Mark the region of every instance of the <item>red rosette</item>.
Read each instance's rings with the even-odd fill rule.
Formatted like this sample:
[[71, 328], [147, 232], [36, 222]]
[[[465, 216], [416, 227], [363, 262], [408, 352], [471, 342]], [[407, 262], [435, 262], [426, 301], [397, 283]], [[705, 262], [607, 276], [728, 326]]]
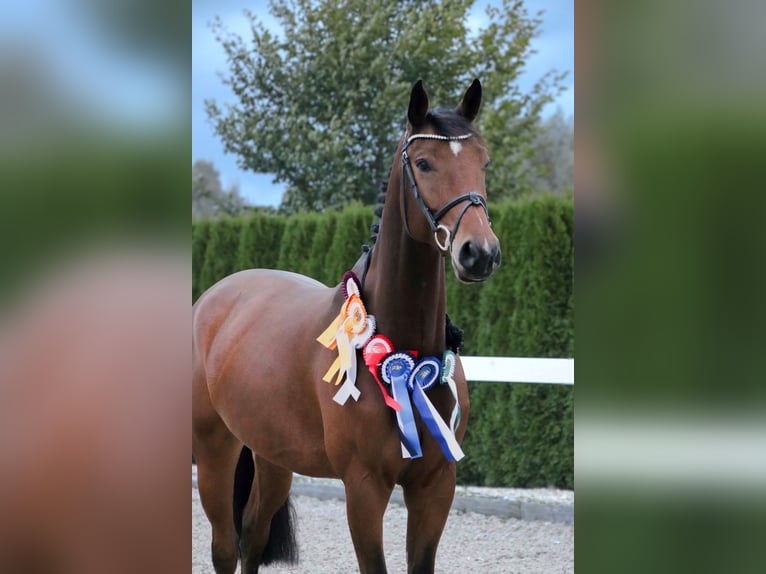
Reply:
[[383, 355], [393, 352], [393, 345], [389, 339], [383, 335], [378, 334], [373, 337], [371, 337], [364, 347], [363, 353], [365, 357], [366, 364], [370, 364], [367, 359], [368, 356], [375, 357], [382, 354]]
[[386, 405], [398, 412], [402, 409], [401, 405], [389, 395], [379, 377], [379, 366], [386, 356], [390, 355], [393, 351], [393, 345], [389, 339], [382, 335], [378, 334], [371, 338], [365, 345], [363, 349], [363, 355], [365, 363], [378, 385], [385, 401]]

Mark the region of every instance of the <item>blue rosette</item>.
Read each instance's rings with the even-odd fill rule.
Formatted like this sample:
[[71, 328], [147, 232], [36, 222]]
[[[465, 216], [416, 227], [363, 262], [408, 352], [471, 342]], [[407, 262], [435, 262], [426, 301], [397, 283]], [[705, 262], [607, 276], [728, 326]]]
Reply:
[[388, 355], [379, 365], [379, 374], [381, 379], [391, 387], [393, 397], [402, 407], [396, 414], [402, 448], [402, 457], [414, 459], [422, 457], [422, 451], [412, 408], [408, 395], [408, 388], [410, 377], [415, 365], [415, 360], [409, 353], [401, 352], [395, 352]]
[[425, 393], [441, 380], [441, 361], [435, 357], [426, 357], [417, 362], [409, 376], [408, 386], [411, 390], [413, 403], [429, 431], [436, 440], [448, 460], [457, 461], [463, 458], [464, 454], [457, 441], [453, 429], [445, 423], [440, 414]]

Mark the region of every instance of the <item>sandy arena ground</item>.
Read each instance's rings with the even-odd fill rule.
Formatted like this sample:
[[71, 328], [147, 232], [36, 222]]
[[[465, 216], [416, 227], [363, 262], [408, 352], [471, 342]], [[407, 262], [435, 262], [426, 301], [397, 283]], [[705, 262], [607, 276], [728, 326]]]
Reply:
[[[437, 572], [472, 572], [484, 574], [565, 574], [574, 572], [574, 530], [572, 525], [510, 519], [453, 511], [450, 515], [437, 554]], [[306, 496], [294, 496], [293, 501], [298, 517], [297, 534], [301, 563], [296, 567], [277, 566], [263, 567], [263, 573], [341, 574], [359, 572], [345, 517], [345, 504], [337, 500], [322, 501]], [[406, 572], [405, 544], [406, 512], [402, 506], [390, 504], [384, 518], [384, 540], [388, 569], [392, 574]], [[210, 554], [210, 526], [201, 507], [197, 490], [192, 488], [192, 574], [214, 574]]]

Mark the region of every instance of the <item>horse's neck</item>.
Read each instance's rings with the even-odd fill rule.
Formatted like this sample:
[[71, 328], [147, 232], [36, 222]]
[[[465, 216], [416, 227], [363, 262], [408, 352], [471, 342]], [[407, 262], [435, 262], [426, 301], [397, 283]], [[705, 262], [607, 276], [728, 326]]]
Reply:
[[[366, 304], [370, 312], [375, 315], [378, 322], [378, 332], [388, 337], [397, 350], [416, 350], [422, 355], [440, 355], [445, 347], [445, 311], [446, 305], [444, 265], [442, 257], [433, 246], [418, 243], [408, 235], [401, 217], [400, 200], [401, 171], [397, 161], [389, 179], [385, 205], [378, 238], [371, 256], [371, 261], [364, 288]], [[421, 212], [409, 212], [409, 218], [413, 220], [422, 216]]]

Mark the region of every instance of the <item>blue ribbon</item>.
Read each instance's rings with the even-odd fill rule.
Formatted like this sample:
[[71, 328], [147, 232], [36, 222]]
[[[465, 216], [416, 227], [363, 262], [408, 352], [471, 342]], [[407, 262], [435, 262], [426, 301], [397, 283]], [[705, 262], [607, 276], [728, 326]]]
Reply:
[[390, 353], [380, 364], [380, 378], [391, 386], [393, 398], [402, 406], [401, 410], [396, 412], [397, 424], [398, 424], [403, 456], [407, 458], [422, 458], [422, 452], [411, 403], [408, 399], [408, 385], [415, 363], [413, 358], [410, 354], [401, 352]]
[[443, 420], [435, 407], [424, 393], [431, 388], [440, 380], [441, 363], [437, 357], [427, 357], [420, 360], [410, 374], [408, 385], [412, 392], [412, 398], [418, 412], [429, 430], [439, 445], [448, 461], [456, 461], [462, 459], [465, 455], [457, 442], [454, 432]]

